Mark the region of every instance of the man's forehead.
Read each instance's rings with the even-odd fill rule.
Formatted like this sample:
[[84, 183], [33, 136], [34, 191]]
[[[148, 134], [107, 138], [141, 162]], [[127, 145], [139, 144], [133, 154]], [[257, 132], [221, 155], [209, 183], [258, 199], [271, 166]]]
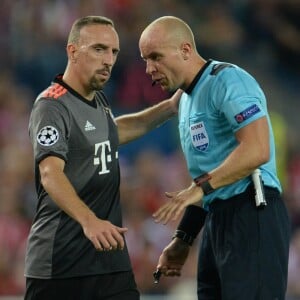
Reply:
[[164, 39], [160, 32], [156, 31], [157, 32], [151, 31], [144, 33], [141, 38], [141, 44], [140, 42], [141, 47], [149, 49], [159, 49], [165, 46], [166, 42], [166, 39]]
[[108, 25], [97, 24], [95, 25], [90, 25], [85, 27], [81, 29], [80, 35], [80, 39], [82, 43], [86, 43], [90, 42], [103, 44], [108, 43], [115, 43], [118, 47], [119, 41], [118, 36], [116, 32], [112, 26]]
[[141, 47], [141, 53], [144, 58], [163, 53], [165, 47], [159, 44], [156, 44], [152, 43], [149, 41], [150, 42], [142, 46]]
[[177, 49], [177, 45], [171, 42], [166, 38], [167, 39], [160, 39], [154, 36], [152, 37], [154, 38], [149, 38], [145, 37], [145, 39], [141, 41], [140, 48], [143, 59], [144, 58], [157, 55], [164, 55], [167, 53], [171, 50]]
[[158, 26], [151, 26], [147, 28], [146, 29], [142, 35], [146, 40], [153, 40], [153, 41], [157, 40], [161, 40], [165, 34], [165, 33], [162, 27]]
[[115, 30], [112, 26], [104, 24], [94, 24], [83, 27], [81, 30], [80, 33], [81, 38], [82, 37], [91, 37], [103, 35], [116, 36], [116, 37], [118, 36]]

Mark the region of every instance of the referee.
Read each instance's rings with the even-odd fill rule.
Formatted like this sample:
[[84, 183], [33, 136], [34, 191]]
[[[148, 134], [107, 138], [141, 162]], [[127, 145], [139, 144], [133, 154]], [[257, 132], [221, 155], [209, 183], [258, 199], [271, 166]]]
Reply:
[[165, 223], [177, 219], [184, 210], [184, 214], [170, 243], [163, 251], [157, 264], [156, 283], [160, 274], [167, 276], [179, 276], [186, 260], [193, 241], [204, 225], [198, 261], [198, 300], [284, 300], [286, 291], [290, 230], [289, 220], [286, 208], [281, 198], [281, 186], [276, 173], [274, 140], [264, 93], [254, 78], [244, 70], [236, 65], [210, 59], [206, 61], [198, 54], [193, 34], [189, 26], [181, 19], [169, 15], [155, 20], [142, 32], [139, 43], [141, 55], [146, 63], [146, 72], [165, 90], [173, 91], [180, 87], [184, 91], [179, 104], [179, 130], [181, 143], [190, 175], [194, 180], [190, 186], [178, 192], [165, 193], [170, 200], [154, 214], [155, 221]]

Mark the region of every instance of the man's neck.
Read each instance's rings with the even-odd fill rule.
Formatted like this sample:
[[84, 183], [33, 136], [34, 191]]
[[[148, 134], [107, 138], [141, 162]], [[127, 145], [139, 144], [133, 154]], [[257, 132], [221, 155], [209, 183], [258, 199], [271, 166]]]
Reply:
[[70, 70], [68, 66], [67, 67], [63, 75], [62, 80], [75, 91], [88, 101], [92, 101], [94, 99], [95, 95], [95, 91], [87, 91], [87, 89], [81, 83], [78, 78], [79, 78], [74, 72]]

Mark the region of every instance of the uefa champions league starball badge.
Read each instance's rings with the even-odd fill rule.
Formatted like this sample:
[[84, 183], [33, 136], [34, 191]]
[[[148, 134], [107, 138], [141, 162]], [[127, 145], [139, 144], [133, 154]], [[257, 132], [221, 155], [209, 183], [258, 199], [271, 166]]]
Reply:
[[42, 128], [37, 135], [37, 140], [40, 145], [45, 146], [51, 146], [55, 144], [58, 141], [59, 137], [59, 133], [57, 129], [55, 127], [51, 126], [46, 126]]

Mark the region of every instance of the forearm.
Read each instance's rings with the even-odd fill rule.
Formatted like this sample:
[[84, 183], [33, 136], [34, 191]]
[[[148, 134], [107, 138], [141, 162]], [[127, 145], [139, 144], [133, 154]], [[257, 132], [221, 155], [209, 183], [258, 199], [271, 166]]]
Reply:
[[63, 211], [83, 226], [88, 223], [90, 219], [95, 217], [94, 213], [90, 209], [78, 196], [75, 190], [64, 173], [59, 171], [53, 171], [50, 173], [44, 172], [42, 178], [42, 183], [44, 188], [47, 192], [51, 198], [59, 207]]
[[269, 135], [269, 131], [266, 118], [262, 118], [248, 125], [236, 133], [236, 137], [239, 144], [218, 167], [213, 170], [207, 170], [212, 177], [209, 182], [213, 188], [217, 188], [228, 185], [248, 176], [257, 168], [268, 161], [270, 158]]
[[205, 220], [207, 213], [202, 207], [197, 206], [193, 205], [188, 205], [190, 206], [187, 206], [180, 222], [173, 236], [173, 239], [176, 238], [180, 239], [186, 243], [191, 246], [194, 240], [197, 236], [201, 230], [205, 222]]
[[[227, 158], [219, 167], [209, 172], [211, 178], [209, 181], [210, 185], [215, 189], [232, 183], [251, 174], [257, 166], [258, 167], [262, 162], [262, 159], [255, 154], [257, 153], [244, 144], [240, 144]], [[187, 206], [184, 214], [174, 234], [173, 238], [178, 238], [190, 245], [191, 245], [198, 234], [201, 230], [204, 224], [207, 212], [201, 207], [193, 205]], [[194, 187], [198, 189], [194, 183], [189, 189], [193, 191]]]
[[142, 136], [163, 123], [178, 113], [178, 104], [183, 91], [178, 89], [170, 98], [163, 101], [155, 105], [140, 112], [129, 114], [116, 118], [115, 120], [118, 126], [119, 142], [121, 144], [127, 143]]
[[138, 138], [155, 128], [162, 124], [166, 121], [172, 117], [177, 114], [177, 112], [172, 101], [168, 99], [161, 102], [153, 106], [139, 112], [125, 115], [116, 118], [116, 122], [118, 126], [119, 136], [119, 143], [122, 144], [127, 143], [133, 140]]
[[213, 170], [209, 171], [211, 178], [209, 181], [212, 187], [216, 189], [233, 183], [246, 177], [250, 175], [254, 170], [267, 161], [266, 159], [260, 156], [255, 154], [255, 152], [247, 151], [246, 147], [240, 145], [229, 155], [223, 163]]

